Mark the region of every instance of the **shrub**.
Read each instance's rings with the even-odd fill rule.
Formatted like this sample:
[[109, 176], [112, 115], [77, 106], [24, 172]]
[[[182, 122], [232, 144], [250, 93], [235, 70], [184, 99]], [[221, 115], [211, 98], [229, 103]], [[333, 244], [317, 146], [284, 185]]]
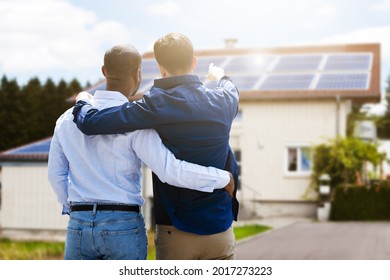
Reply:
[[330, 219], [334, 221], [377, 221], [390, 220], [390, 187], [382, 183], [382, 185], [362, 187], [347, 187], [349, 188], [340, 187], [336, 188], [333, 199], [331, 208]]

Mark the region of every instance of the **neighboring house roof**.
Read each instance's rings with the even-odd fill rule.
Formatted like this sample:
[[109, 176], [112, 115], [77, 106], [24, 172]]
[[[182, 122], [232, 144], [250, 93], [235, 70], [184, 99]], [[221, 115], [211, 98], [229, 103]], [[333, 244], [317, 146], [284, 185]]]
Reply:
[[50, 137], [42, 140], [38, 141], [25, 145], [5, 151], [0, 153], [0, 162], [11, 161], [47, 161], [48, 159], [49, 150], [52, 137]]

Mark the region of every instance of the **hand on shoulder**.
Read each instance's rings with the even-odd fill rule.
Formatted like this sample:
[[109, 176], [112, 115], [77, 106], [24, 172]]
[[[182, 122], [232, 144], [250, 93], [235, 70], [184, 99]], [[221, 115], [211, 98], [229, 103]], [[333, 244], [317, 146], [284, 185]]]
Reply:
[[79, 93], [76, 98], [76, 102], [80, 101], [78, 100], [83, 100], [88, 101], [94, 98], [93, 97], [90, 93], [89, 93], [85, 91], [83, 91]]

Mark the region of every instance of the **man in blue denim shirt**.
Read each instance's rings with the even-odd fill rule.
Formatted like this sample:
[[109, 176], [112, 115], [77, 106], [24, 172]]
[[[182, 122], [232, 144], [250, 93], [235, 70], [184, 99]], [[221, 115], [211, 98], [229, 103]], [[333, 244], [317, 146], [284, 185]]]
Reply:
[[[50, 148], [48, 168], [48, 178], [59, 201], [63, 206], [63, 213], [70, 213], [65, 250], [65, 259], [146, 259], [147, 241], [143, 216], [138, 212], [144, 201], [141, 192], [141, 161], [150, 167], [159, 177], [161, 181], [180, 187], [205, 192], [211, 192], [215, 189], [225, 187], [231, 179], [228, 172], [210, 167], [204, 167], [179, 160], [164, 146], [156, 131], [149, 129], [124, 134], [110, 135], [86, 136], [79, 131], [73, 121], [72, 109], [68, 109], [57, 121]], [[118, 45], [108, 50], [104, 57], [103, 73], [106, 77], [106, 90], [96, 91], [92, 101], [95, 108], [101, 109], [121, 105], [128, 102], [128, 98], [136, 92], [140, 81], [140, 71], [141, 55], [132, 45]]]
[[[223, 70], [217, 67], [211, 67], [211, 76], [218, 79], [218, 87], [214, 89], [207, 89], [193, 73], [196, 62], [191, 41], [184, 35], [177, 33], [171, 33], [155, 41], [154, 52], [163, 78], [154, 81], [154, 85], [141, 101], [134, 103], [127, 103], [122, 106], [100, 110], [94, 109], [86, 99], [78, 101], [73, 112], [77, 124], [80, 130], [87, 135], [121, 133], [140, 129], [153, 128], [157, 131], [166, 146], [180, 159], [195, 163], [229, 170], [237, 182], [237, 165], [229, 145], [229, 136], [232, 122], [238, 110], [238, 91], [229, 78], [223, 75]], [[237, 219], [238, 205], [234, 190], [233, 199], [224, 191], [216, 190], [212, 193], [202, 193], [198, 191], [179, 189], [162, 182], [153, 173], [154, 205], [156, 225], [156, 259], [235, 259], [235, 239], [232, 228], [233, 219]], [[79, 99], [84, 98], [80, 94]]]

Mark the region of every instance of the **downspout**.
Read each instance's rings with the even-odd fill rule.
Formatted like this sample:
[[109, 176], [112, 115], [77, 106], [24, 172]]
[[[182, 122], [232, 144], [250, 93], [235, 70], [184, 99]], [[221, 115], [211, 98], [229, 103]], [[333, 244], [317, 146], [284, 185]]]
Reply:
[[336, 132], [335, 130], [336, 134], [336, 139], [340, 134], [340, 95], [336, 95]]

